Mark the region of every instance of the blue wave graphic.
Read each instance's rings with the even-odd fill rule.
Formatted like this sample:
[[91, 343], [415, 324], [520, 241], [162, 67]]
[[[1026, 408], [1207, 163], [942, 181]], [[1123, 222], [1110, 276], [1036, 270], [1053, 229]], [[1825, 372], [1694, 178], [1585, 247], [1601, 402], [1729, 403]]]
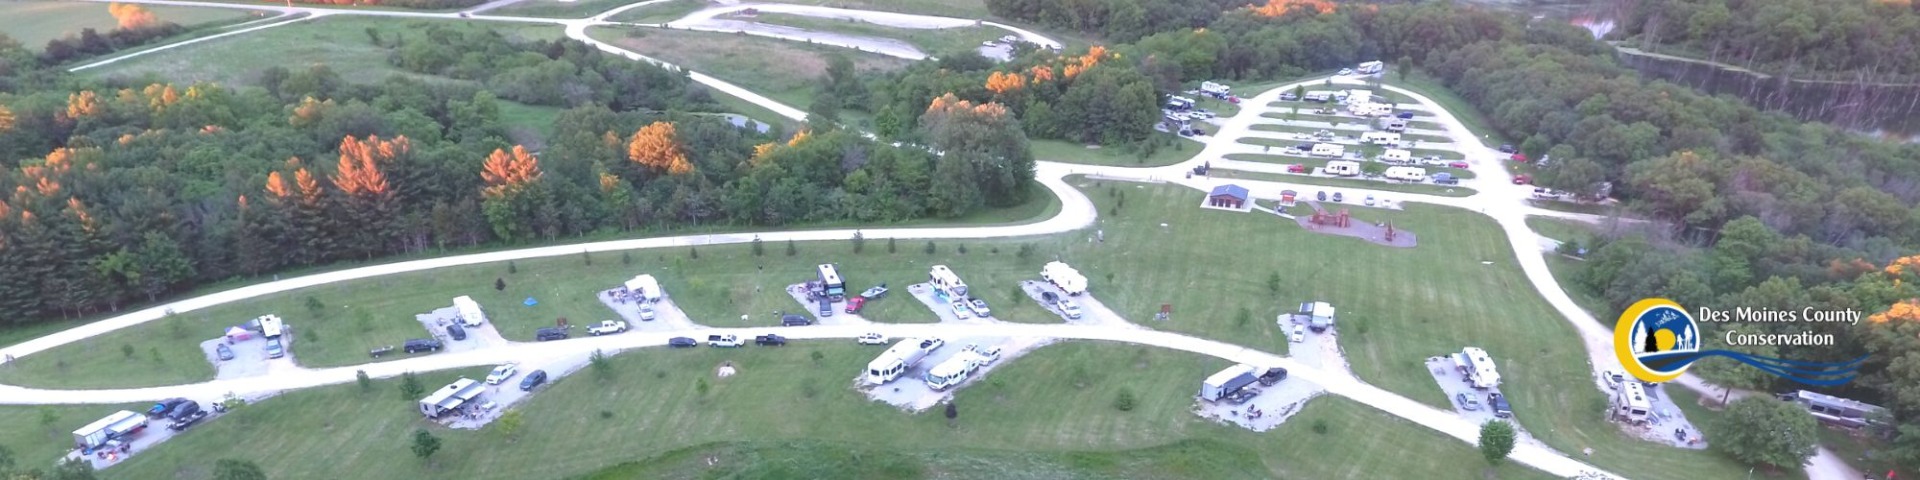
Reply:
[[1856, 378], [1855, 372], [1868, 357], [1864, 356], [1841, 362], [1810, 362], [1752, 355], [1728, 350], [1708, 350], [1659, 353], [1638, 357], [1643, 364], [1656, 370], [1672, 371], [1709, 357], [1726, 357], [1795, 382], [1815, 386], [1833, 386], [1843, 384]]

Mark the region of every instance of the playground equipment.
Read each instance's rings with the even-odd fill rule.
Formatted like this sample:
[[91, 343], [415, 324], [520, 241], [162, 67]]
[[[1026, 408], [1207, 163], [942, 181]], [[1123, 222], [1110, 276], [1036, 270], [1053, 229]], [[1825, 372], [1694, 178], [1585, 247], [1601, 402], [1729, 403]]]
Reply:
[[1350, 226], [1350, 215], [1347, 209], [1343, 209], [1337, 214], [1331, 214], [1324, 209], [1318, 202], [1312, 202], [1315, 212], [1310, 219], [1311, 224], [1322, 225], [1344, 228]]
[[1388, 242], [1393, 242], [1395, 238], [1396, 232], [1390, 220], [1385, 223], [1385, 240]]

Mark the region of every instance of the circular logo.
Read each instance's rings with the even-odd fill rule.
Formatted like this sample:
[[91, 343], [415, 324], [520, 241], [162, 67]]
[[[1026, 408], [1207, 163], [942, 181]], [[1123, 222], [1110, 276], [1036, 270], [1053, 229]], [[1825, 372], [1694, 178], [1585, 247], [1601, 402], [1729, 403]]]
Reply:
[[1615, 351], [1626, 372], [1636, 378], [1648, 382], [1665, 382], [1682, 376], [1696, 357], [1693, 353], [1699, 351], [1698, 327], [1691, 315], [1679, 303], [1663, 298], [1649, 298], [1637, 302], [1625, 310], [1618, 319], [1615, 330]]

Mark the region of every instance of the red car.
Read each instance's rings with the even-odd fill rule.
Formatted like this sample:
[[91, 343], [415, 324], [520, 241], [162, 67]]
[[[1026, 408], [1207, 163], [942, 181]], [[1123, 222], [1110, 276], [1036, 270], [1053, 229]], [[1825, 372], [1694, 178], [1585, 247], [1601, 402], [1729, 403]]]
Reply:
[[1467, 169], [1471, 166], [1466, 162], [1460, 161], [1449, 162], [1448, 166], [1452, 168]]
[[1515, 152], [1510, 158], [1511, 161], [1524, 163], [1528, 162], [1528, 158], [1525, 154]]
[[846, 313], [853, 314], [858, 313], [864, 306], [867, 299], [859, 296], [854, 296], [847, 299], [847, 306], [845, 310]]
[[1522, 174], [1520, 175], [1516, 175], [1513, 179], [1513, 183], [1516, 185], [1525, 185], [1531, 183], [1531, 177], [1528, 175]]
[[1293, 164], [1288, 166], [1287, 173], [1307, 173], [1307, 169], [1305, 165], [1297, 164]]

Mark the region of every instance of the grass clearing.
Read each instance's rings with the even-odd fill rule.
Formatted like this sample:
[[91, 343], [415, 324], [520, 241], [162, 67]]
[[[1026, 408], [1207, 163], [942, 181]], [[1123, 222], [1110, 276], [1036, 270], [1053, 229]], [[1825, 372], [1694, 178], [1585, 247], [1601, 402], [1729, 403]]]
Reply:
[[[1035, 139], [1030, 140], [1030, 149], [1037, 160], [1096, 165], [1134, 167], [1153, 167], [1170, 165], [1187, 161], [1202, 151], [1204, 146], [1182, 138], [1176, 138], [1171, 145], [1162, 147], [1152, 154], [1143, 158], [1134, 153], [1127, 152], [1124, 146], [1089, 146], [1061, 140]], [[1154, 135], [1169, 135], [1155, 131]]]
[[993, 27], [976, 26], [942, 29], [917, 29], [893, 27], [851, 19], [837, 19], [782, 13], [763, 12], [751, 17], [738, 17], [734, 19], [773, 25], [786, 26], [808, 30], [900, 40], [913, 45], [925, 53], [932, 55], [959, 50], [975, 51], [984, 41], [997, 39], [1011, 32]]
[[454, 20], [404, 20], [347, 15], [339, 15], [315, 19], [251, 33], [247, 35], [180, 47], [165, 54], [137, 57], [89, 70], [94, 75], [107, 78], [137, 78], [150, 75], [178, 83], [213, 82], [228, 85], [256, 85], [261, 72], [268, 67], [279, 66], [298, 71], [316, 64], [326, 65], [348, 81], [372, 83], [397, 75], [442, 82], [455, 80], [406, 72], [388, 63], [388, 49], [372, 43], [366, 31], [371, 28], [389, 42], [396, 36], [407, 36], [432, 24], [491, 29], [509, 37], [531, 40], [562, 38], [564, 31], [556, 26], [488, 22], [484, 24]]
[[[671, 0], [665, 2], [648, 5], [627, 10], [608, 19], [612, 21], [646, 24], [655, 24], [664, 23], [680, 19], [694, 12], [710, 6], [710, 3], [704, 0]], [[630, 0], [614, 0], [609, 2], [609, 6], [593, 13], [609, 10], [623, 4], [630, 3]], [[589, 0], [581, 3], [588, 3], [595, 0]]]
[[1598, 231], [1596, 226], [1583, 222], [1559, 218], [1539, 216], [1531, 216], [1526, 219], [1528, 227], [1546, 237], [1564, 242], [1573, 241], [1587, 243]]
[[1210, 171], [1216, 177], [1338, 187], [1344, 187], [1452, 197], [1462, 197], [1474, 195], [1477, 191], [1462, 187], [1453, 187], [1431, 184], [1378, 181], [1349, 178], [1333, 178], [1294, 174], [1280, 174], [1219, 169]]
[[[117, 27], [117, 20], [108, 13], [108, 5], [103, 3], [58, 1], [14, 1], [0, 2], [0, 17], [7, 20], [0, 23], [0, 33], [12, 38], [30, 50], [37, 52], [42, 51], [48, 41], [80, 34], [83, 29], [92, 28], [103, 35]], [[178, 24], [189, 28], [210, 23], [222, 23], [257, 14], [254, 10], [155, 5], [142, 5], [160, 21]]]
[[[153, 404], [128, 404], [124, 405], [84, 405], [10, 406], [0, 407], [0, 445], [13, 451], [15, 463], [24, 468], [50, 469], [54, 462], [67, 452], [74, 443], [72, 431], [121, 410], [143, 413]], [[163, 423], [148, 428], [165, 428]]]
[[1606, 216], [1612, 216], [1626, 213], [1624, 208], [1618, 204], [1602, 204], [1528, 199], [1524, 201], [1529, 205], [1548, 210]]
[[[848, 379], [876, 353], [876, 349], [837, 342], [797, 342], [786, 348], [639, 350], [612, 357], [615, 376], [603, 382], [587, 372], [558, 380], [520, 406], [526, 417], [517, 439], [509, 440], [496, 430], [464, 431], [428, 426], [396, 392], [397, 380], [378, 380], [368, 393], [351, 384], [292, 392], [237, 411], [135, 457], [110, 472], [121, 478], [199, 478], [238, 444], [256, 452], [331, 452], [335, 454], [253, 456], [271, 478], [388, 478], [396, 476], [477, 479], [564, 478], [599, 473], [594, 478], [948, 478], [970, 472], [1002, 479], [1004, 474], [1064, 478], [1478, 478], [1486, 464], [1469, 445], [1337, 397], [1318, 398], [1280, 429], [1258, 434], [1202, 420], [1189, 412], [1192, 384], [1228, 362], [1180, 352], [1104, 343], [1072, 342], [1046, 347], [1011, 362], [956, 395], [960, 413], [953, 428], [939, 412], [912, 415], [866, 399], [846, 387]], [[445, 443], [429, 465], [408, 451], [410, 433], [426, 427]], [[1544, 479], [1548, 476], [1510, 463], [1489, 473], [1499, 479]], [[482, 376], [484, 369], [423, 374], [422, 382], [431, 388], [459, 375]], [[1133, 389], [1139, 399], [1134, 410], [1120, 413], [1110, 405], [1121, 388]], [[721, 381], [706, 373], [723, 360], [735, 362], [740, 373]], [[1327, 451], [1396, 453], [1353, 463]], [[1326, 426], [1324, 435], [1308, 428], [1315, 422]], [[1317, 448], [1297, 448], [1309, 438]], [[711, 384], [704, 395], [695, 383]]]
[[599, 27], [587, 30], [593, 37], [645, 55], [723, 79], [780, 102], [803, 110], [811, 103], [820, 79], [824, 78], [829, 55], [838, 54], [853, 59], [857, 71], [865, 72], [898, 70], [911, 63], [907, 60], [833, 47], [786, 41], [749, 35], [633, 27]]

